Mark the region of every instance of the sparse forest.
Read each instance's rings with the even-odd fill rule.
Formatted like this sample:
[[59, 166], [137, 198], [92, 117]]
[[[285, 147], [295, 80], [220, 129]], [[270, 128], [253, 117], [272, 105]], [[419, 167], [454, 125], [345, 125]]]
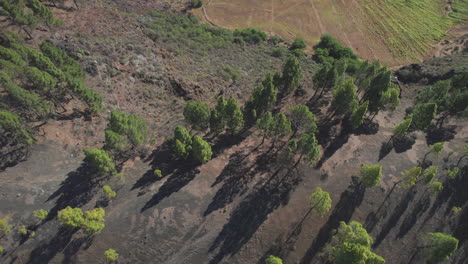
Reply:
[[[466, 260], [467, 198], [465, 194], [468, 150], [466, 131], [468, 111], [468, 72], [466, 68], [466, 50], [458, 55], [464, 58], [441, 77], [423, 78], [418, 82], [401, 81], [424, 67], [442, 68], [441, 63], [394, 71], [378, 61], [365, 60], [330, 34], [323, 34], [311, 51], [303, 38], [297, 36], [291, 43], [253, 27], [231, 30], [218, 27], [212, 22], [201, 23], [191, 10], [205, 11], [206, 2], [198, 1], [158, 6], [139, 12], [123, 8], [125, 0], [99, 5], [77, 1], [4, 0], [0, 5], [0, 65], [0, 178], [1, 182], [0, 261], [12, 263], [253, 263], [271, 264], [294, 263], [376, 264], [391, 263], [462, 263]], [[92, 12], [92, 6], [119, 22], [105, 21], [106, 30], [120, 32], [121, 43], [106, 35], [84, 17], [77, 26], [69, 18]], [[463, 1], [457, 1], [451, 16], [463, 21]]]

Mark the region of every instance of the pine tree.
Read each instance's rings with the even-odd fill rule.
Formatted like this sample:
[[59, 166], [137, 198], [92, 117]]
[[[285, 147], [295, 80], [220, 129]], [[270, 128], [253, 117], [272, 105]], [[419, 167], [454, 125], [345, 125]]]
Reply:
[[274, 116], [274, 118], [271, 131], [273, 139], [273, 146], [278, 138], [283, 137], [287, 135], [292, 132], [291, 123], [284, 113], [280, 112]]
[[396, 126], [393, 131], [394, 135], [392, 136], [395, 136], [399, 138], [404, 136], [408, 130], [412, 123], [412, 119], [413, 119], [412, 115], [409, 115], [407, 118]]
[[303, 105], [298, 105], [294, 106], [290, 106], [289, 108], [290, 112], [290, 119], [293, 131], [294, 131], [294, 136], [297, 132], [304, 133], [314, 132], [317, 128], [315, 115], [311, 112], [307, 106]]
[[353, 128], [354, 129], [358, 128], [363, 123], [368, 106], [368, 101], [365, 102], [353, 110], [350, 120]]
[[194, 136], [193, 139], [191, 151], [193, 159], [198, 162], [201, 163], [205, 163], [211, 159], [213, 152], [212, 154], [211, 146], [199, 136]]
[[239, 105], [238, 104], [237, 100], [232, 96], [228, 99], [225, 109], [226, 122], [229, 132], [235, 134], [238, 130], [238, 129], [244, 125], [244, 121], [242, 112]]
[[424, 254], [427, 259], [431, 261], [438, 262], [448, 260], [453, 253], [457, 250], [459, 240], [449, 235], [442, 233], [436, 232], [434, 233], [429, 233], [423, 238], [422, 243], [424, 250]]
[[24, 125], [20, 117], [17, 115], [8, 111], [0, 110], [0, 129], [4, 131], [4, 135], [8, 135], [8, 133], [13, 140], [17, 140], [22, 143], [29, 145], [33, 143], [34, 141], [26, 127]]
[[382, 176], [382, 166], [377, 164], [373, 164], [375, 165], [363, 165], [360, 170], [361, 180], [364, 186], [367, 188], [373, 187], [379, 184]]
[[262, 140], [261, 144], [263, 144], [265, 139], [265, 138], [273, 136], [272, 135], [273, 124], [274, 120], [273, 117], [270, 111], [269, 111], [265, 113], [264, 113], [262, 117], [258, 119], [257, 120], [256, 125], [258, 129], [262, 131]]
[[227, 102], [223, 96], [220, 96], [215, 107], [211, 112], [210, 117], [210, 130], [213, 134], [217, 134], [221, 133], [224, 129], [226, 125], [226, 108]]
[[191, 150], [192, 144], [192, 137], [186, 128], [182, 126], [176, 126], [175, 130], [174, 131], [174, 136], [175, 137], [170, 140], [170, 145], [174, 152], [176, 157], [180, 159], [184, 159], [188, 158], [189, 155]]
[[80, 227], [84, 230], [83, 231], [89, 235], [94, 235], [99, 233], [103, 230], [105, 226], [105, 222], [104, 218], [105, 214], [105, 210], [102, 208], [95, 208], [90, 210], [86, 211]]
[[372, 238], [361, 224], [352, 220], [350, 223], [340, 222], [340, 225], [332, 237], [330, 242], [325, 247], [325, 252], [328, 257], [328, 260], [336, 264], [352, 264], [361, 263], [384, 264], [385, 260], [371, 251], [371, 247], [373, 242]]
[[290, 56], [287, 61], [283, 67], [282, 76], [283, 91], [282, 91], [284, 95], [292, 93], [296, 87], [300, 85], [303, 77], [302, 68], [298, 59], [294, 56]]
[[101, 149], [86, 149], [84, 150], [85, 154], [85, 162], [86, 162], [100, 175], [114, 175], [116, 172], [115, 165], [112, 159], [107, 152]]
[[298, 162], [300, 161], [302, 157], [305, 157], [310, 165], [315, 165], [317, 161], [321, 154], [320, 148], [317, 140], [314, 133], [304, 133], [306, 134], [302, 134], [301, 139], [299, 146], [299, 150], [301, 154], [300, 158], [299, 158]]
[[329, 118], [330, 119], [337, 114], [340, 115], [351, 113], [355, 108], [357, 104], [356, 95], [356, 88], [354, 82], [351, 78], [342, 83], [333, 90], [333, 100], [331, 105], [331, 109], [333, 109], [332, 114]]
[[67, 207], [59, 211], [58, 210], [57, 218], [60, 223], [65, 226], [71, 228], [79, 228], [81, 227], [84, 220], [83, 213], [81, 209], [79, 208], [73, 208], [69, 206], [67, 206]]
[[184, 110], [183, 114], [186, 121], [188, 123], [195, 129], [201, 131], [202, 131], [206, 130], [209, 126], [209, 122], [211, 114], [211, 113], [210, 109], [208, 105], [204, 103], [192, 101], [189, 101], [184, 109]]
[[111, 111], [111, 115], [109, 117], [109, 122], [106, 131], [106, 146], [112, 149], [120, 150], [124, 150], [128, 147], [131, 147], [133, 149], [140, 146], [145, 143], [148, 137], [148, 130], [147, 125], [145, 120], [139, 116], [135, 114], [128, 114], [118, 111]]
[[426, 130], [430, 125], [436, 114], [437, 110], [437, 105], [434, 103], [422, 103], [424, 104], [419, 104], [414, 107], [413, 118], [413, 122], [412, 122], [414, 127], [419, 130]]

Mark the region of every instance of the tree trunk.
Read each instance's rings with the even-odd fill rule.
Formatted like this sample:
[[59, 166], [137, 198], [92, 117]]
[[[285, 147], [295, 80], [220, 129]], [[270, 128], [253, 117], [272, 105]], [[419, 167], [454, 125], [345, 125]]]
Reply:
[[22, 26], [23, 31], [27, 34], [30, 40], [34, 39], [33, 38], [31, 34], [23, 27]]
[[288, 170], [286, 174], [284, 175], [278, 183], [278, 185], [281, 184], [294, 169], [295, 168], [296, 168], [302, 159], [302, 158], [304, 154], [302, 152], [299, 158], [293, 166], [289, 169]]
[[314, 208], [315, 207], [311, 207], [306, 214], [305, 214], [301, 220], [296, 226], [285, 241], [280, 247], [281, 250], [284, 246], [291, 238], [297, 230], [303, 223], [310, 214]]
[[309, 100], [309, 102], [313, 101], [313, 100], [319, 91], [320, 90], [322, 89], [316, 89], [313, 95]]
[[463, 159], [464, 157], [465, 159], [465, 155], [462, 155], [457, 162], [456, 166], [458, 167], [459, 165]]
[[445, 120], [449, 115], [448, 111], [446, 114], [445, 114], [437, 121], [436, 126], [439, 128], [441, 128]]
[[390, 191], [387, 195], [384, 200], [379, 207], [376, 212], [376, 216], [378, 214], [385, 203], [393, 192], [397, 185], [401, 183], [403, 181], [401, 180], [397, 182], [396, 182]]

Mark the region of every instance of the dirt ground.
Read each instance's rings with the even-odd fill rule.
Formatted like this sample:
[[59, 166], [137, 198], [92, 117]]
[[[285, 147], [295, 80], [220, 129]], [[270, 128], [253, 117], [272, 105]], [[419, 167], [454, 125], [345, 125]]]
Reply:
[[[16, 229], [19, 224], [33, 225], [32, 211], [42, 208], [55, 212], [69, 205], [87, 210], [102, 205], [102, 185], [107, 184], [117, 191], [117, 197], [106, 206], [106, 226], [102, 233], [90, 238], [81, 233], [63, 229], [55, 218], [48, 219], [37, 226], [35, 237], [22, 242], [16, 230], [0, 241], [6, 251], [0, 258], [5, 263], [103, 263], [103, 252], [109, 248], [115, 248], [120, 254], [119, 263], [165, 263], [169, 264], [262, 263], [267, 254], [275, 254], [283, 258], [285, 263], [324, 263], [319, 254], [331, 231], [341, 221], [357, 220], [363, 223], [377, 242], [375, 252], [381, 255], [390, 263], [423, 263], [413, 251], [421, 234], [430, 230], [465, 233], [457, 228], [466, 215], [466, 197], [457, 197], [461, 192], [456, 186], [466, 186], [466, 181], [448, 181], [447, 190], [448, 203], [439, 203], [443, 197], [429, 196], [425, 186], [395, 191], [380, 211], [376, 212], [401, 171], [417, 165], [428, 150], [425, 135], [416, 132], [416, 141], [412, 148], [401, 153], [391, 152], [378, 162], [382, 142], [387, 141], [395, 124], [401, 121], [417, 87], [405, 87], [402, 102], [395, 112], [382, 112], [376, 117], [381, 129], [375, 134], [363, 134], [332, 138], [328, 148], [322, 150], [325, 157], [319, 169], [302, 164], [281, 182], [286, 170], [282, 168], [274, 179], [269, 180], [279, 168], [275, 150], [269, 150], [271, 142], [266, 142], [257, 148], [261, 141], [255, 130], [250, 130], [233, 139], [223, 138], [213, 143], [215, 157], [201, 167], [174, 161], [163, 142], [175, 124], [181, 122], [181, 110], [184, 100], [171, 93], [167, 85], [145, 84], [133, 74], [150, 63], [161, 72], [175, 72], [169, 54], [144, 37], [136, 20], [112, 9], [106, 1], [91, 1], [91, 6], [75, 11], [54, 10], [58, 17], [64, 20], [65, 27], [56, 32], [39, 33], [37, 41], [48, 37], [70, 43], [90, 52], [81, 62], [90, 63], [96, 74], [87, 72], [88, 85], [105, 95], [106, 108], [140, 113], [153, 122], [151, 127], [159, 142], [151, 146], [152, 155], [126, 162], [123, 171], [125, 183], [115, 179], [93, 183], [83, 164], [82, 147], [101, 147], [106, 113], [87, 121], [82, 117], [51, 121], [42, 128], [41, 142], [32, 148], [29, 159], [0, 173], [0, 217], [10, 216]], [[308, 197], [317, 185], [329, 192], [333, 200], [332, 212], [322, 218], [310, 215], [296, 234], [291, 234], [308, 209]], [[362, 163], [377, 163], [383, 164], [384, 175], [381, 186], [365, 190], [352, 180]], [[455, 138], [448, 143], [441, 156], [458, 157], [461, 145], [468, 140], [467, 122], [451, 119], [451, 124], [457, 124]], [[465, 264], [467, 244], [462, 243], [451, 263]], [[452, 205], [464, 207], [460, 217], [452, 217], [448, 211]], [[160, 169], [165, 177], [159, 181], [151, 176], [154, 169]], [[107, 37], [110, 31], [123, 41], [111, 42]], [[82, 44], [76, 32], [87, 35], [87, 43]], [[442, 159], [429, 158], [443, 167], [449, 166]], [[120, 63], [121, 57], [130, 58], [134, 63]], [[144, 91], [154, 92], [153, 97], [145, 98]], [[290, 98], [298, 104], [306, 98]], [[312, 93], [311, 88], [306, 87], [307, 95]], [[292, 238], [283, 245], [289, 234]], [[104, 57], [112, 58], [104, 64]], [[119, 74], [113, 75], [113, 67]]]

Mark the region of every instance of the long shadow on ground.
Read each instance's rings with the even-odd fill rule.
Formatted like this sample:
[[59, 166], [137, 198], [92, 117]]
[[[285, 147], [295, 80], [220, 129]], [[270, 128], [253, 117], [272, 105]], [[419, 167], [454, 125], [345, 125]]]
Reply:
[[225, 182], [222, 187], [216, 193], [212, 201], [208, 206], [203, 216], [205, 216], [216, 210], [223, 208], [228, 204], [232, 202], [237, 195], [242, 195], [247, 191], [248, 183], [252, 180], [254, 176], [263, 171], [267, 171], [269, 166], [275, 159], [276, 153], [267, 152], [260, 155], [256, 158], [255, 163], [248, 167], [246, 167], [244, 161], [245, 157], [243, 153], [240, 151], [231, 155], [230, 160], [213, 184], [212, 187], [223, 181]]
[[[102, 178], [95, 177], [95, 172], [84, 163], [78, 168], [78, 169], [68, 174], [66, 179], [62, 182], [60, 187], [49, 197], [47, 201], [50, 201], [57, 198], [55, 205], [50, 211], [46, 220], [51, 220], [56, 216], [58, 211], [68, 206], [73, 207], [80, 207], [88, 203], [92, 198], [99, 188], [99, 182], [104, 179]], [[82, 239], [70, 243], [73, 235], [77, 230], [71, 230], [60, 226], [60, 229], [52, 239], [41, 241], [40, 246], [36, 248], [31, 252], [29, 260], [27, 263], [47, 263], [59, 252], [66, 250], [64, 254], [66, 259], [71, 259], [74, 254], [76, 253], [83, 243], [81, 243]]]
[[55, 257], [57, 253], [65, 250], [70, 242], [74, 233], [78, 230], [71, 230], [64, 227], [60, 227], [60, 228], [53, 238], [49, 240], [45, 240], [41, 241], [40, 246], [36, 248], [31, 252], [29, 257], [28, 264], [39, 264], [48, 263]]
[[254, 191], [248, 195], [244, 201], [239, 204], [233, 212], [228, 223], [226, 223], [210, 248], [208, 252], [212, 252], [219, 248], [217, 253], [209, 263], [212, 264], [220, 263], [226, 255], [233, 255], [239, 251], [245, 243], [247, 243], [262, 223], [266, 220], [268, 215], [278, 208], [280, 205], [284, 205], [288, 202], [290, 193], [299, 182], [297, 178], [290, 177], [288, 182], [284, 181], [281, 185], [265, 184], [259, 189]]
[[329, 132], [335, 124], [331, 124], [326, 127], [322, 127], [319, 131], [318, 140], [321, 145], [325, 146], [329, 143], [325, 149], [321, 158], [317, 163], [316, 168], [320, 168], [323, 164], [326, 161], [338, 151], [342, 146], [348, 142], [350, 135], [350, 129], [344, 128], [341, 131], [337, 136], [330, 141], [330, 137], [333, 132]]
[[[131, 189], [139, 188], [143, 189], [158, 180], [154, 175], [154, 170], [157, 169], [161, 170], [163, 176], [166, 175], [170, 175], [169, 177], [159, 189], [157, 193], [147, 202], [141, 210], [142, 212], [160, 203], [162, 200], [181, 189], [194, 179], [196, 174], [200, 172], [197, 168], [198, 164], [193, 162], [174, 159], [168, 143], [164, 143], [161, 147], [154, 151], [150, 157], [152, 160], [152, 168], [141, 177]], [[222, 135], [215, 139], [212, 148], [213, 153], [212, 158], [216, 158], [223, 150], [241, 142], [249, 135], [249, 131], [242, 131], [236, 135]]]
[[362, 203], [364, 197], [365, 189], [359, 182], [359, 180], [357, 177], [353, 177], [350, 185], [341, 195], [339, 202], [338, 202], [328, 220], [318, 233], [311, 246], [300, 261], [301, 264], [309, 264], [317, 254], [325, 245], [329, 239], [332, 231], [337, 228], [338, 228], [340, 221], [348, 222], [351, 218], [354, 213], [355, 209]]
[[61, 184], [58, 190], [55, 191], [46, 201], [50, 201], [57, 198], [55, 205], [50, 211], [47, 220], [53, 219], [58, 211], [68, 206], [73, 207], [81, 207], [90, 201], [99, 188], [99, 182], [105, 179], [101, 177], [96, 177], [95, 173], [86, 163], [82, 163], [80, 167], [74, 171], [69, 173], [66, 178]]
[[[390, 232], [392, 228], [396, 226], [399, 220], [404, 214], [412, 200], [415, 198], [416, 193], [414, 190], [414, 186], [408, 190], [403, 198], [400, 202], [392, 211], [392, 213], [388, 219], [384, 224], [380, 232], [377, 236], [372, 247], [375, 248], [379, 246], [380, 244]], [[368, 230], [372, 230], [375, 226], [376, 222], [372, 224], [365, 225], [370, 226]]]

